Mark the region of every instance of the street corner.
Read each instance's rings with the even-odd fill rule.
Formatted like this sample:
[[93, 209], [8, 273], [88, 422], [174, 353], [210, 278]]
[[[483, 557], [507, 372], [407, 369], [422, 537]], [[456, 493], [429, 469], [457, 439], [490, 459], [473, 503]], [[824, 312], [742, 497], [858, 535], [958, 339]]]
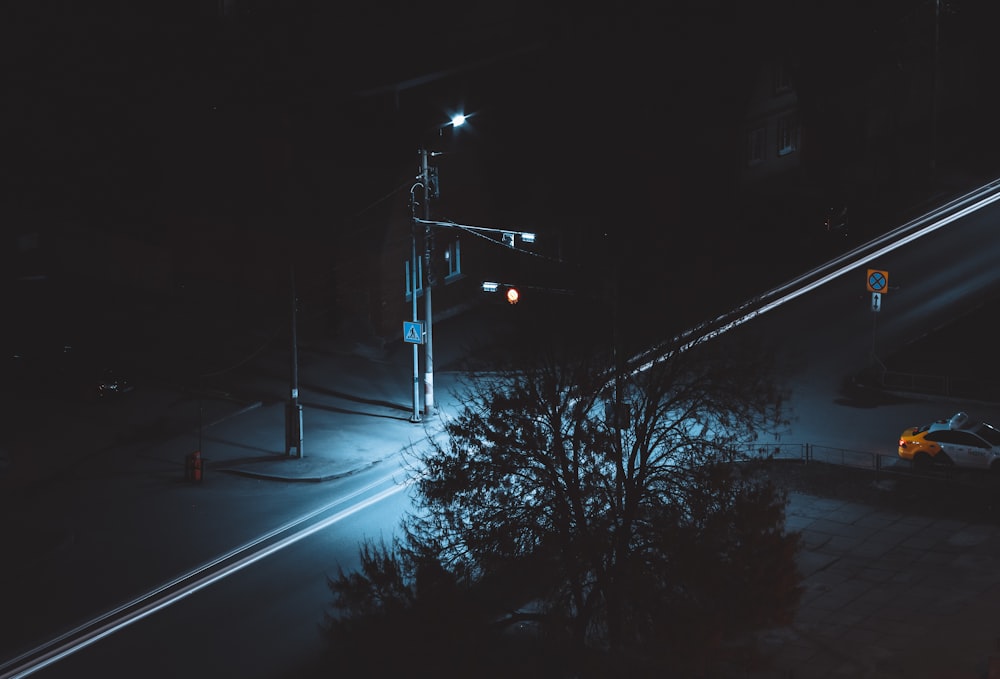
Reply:
[[216, 468], [209, 464], [209, 471], [220, 472], [259, 479], [292, 482], [319, 482], [335, 480], [366, 470], [379, 464], [383, 460], [358, 456], [338, 458], [285, 455], [277, 455], [268, 457], [247, 460], [229, 461], [221, 464]]

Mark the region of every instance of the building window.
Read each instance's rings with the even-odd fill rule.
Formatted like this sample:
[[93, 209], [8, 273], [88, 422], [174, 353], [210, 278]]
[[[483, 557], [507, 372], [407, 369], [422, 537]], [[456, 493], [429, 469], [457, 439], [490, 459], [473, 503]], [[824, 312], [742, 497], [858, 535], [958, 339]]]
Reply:
[[798, 126], [797, 117], [793, 114], [788, 114], [778, 118], [777, 123], [777, 152], [779, 156], [786, 155], [793, 152], [797, 149], [798, 139]]
[[461, 254], [460, 241], [456, 239], [448, 244], [444, 254], [447, 265], [447, 272], [446, 279], [461, 275]]
[[789, 70], [787, 64], [784, 60], [780, 60], [776, 65], [774, 71], [774, 89], [776, 95], [790, 91], [792, 86]]
[[[405, 298], [408, 300], [412, 299], [412, 294], [414, 283], [410, 260], [404, 261], [405, 275]], [[423, 262], [422, 258], [417, 258], [417, 269], [416, 292], [418, 297], [422, 294], [423, 288]]]
[[749, 131], [747, 140], [748, 144], [747, 149], [747, 165], [755, 165], [764, 162], [766, 149], [765, 145], [766, 137], [766, 132], [764, 127], [759, 127]]

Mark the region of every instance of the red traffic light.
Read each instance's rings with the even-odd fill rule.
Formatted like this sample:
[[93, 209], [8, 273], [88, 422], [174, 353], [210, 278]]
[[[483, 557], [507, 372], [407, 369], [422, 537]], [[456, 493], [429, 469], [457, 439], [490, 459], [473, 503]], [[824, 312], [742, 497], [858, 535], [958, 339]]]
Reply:
[[517, 304], [519, 300], [519, 291], [513, 287], [509, 287], [506, 292], [506, 299], [509, 304]]

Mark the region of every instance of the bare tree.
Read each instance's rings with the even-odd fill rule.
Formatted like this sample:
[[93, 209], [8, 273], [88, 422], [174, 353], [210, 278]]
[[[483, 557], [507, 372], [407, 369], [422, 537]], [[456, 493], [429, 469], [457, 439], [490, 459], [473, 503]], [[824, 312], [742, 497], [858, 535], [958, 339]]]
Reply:
[[433, 562], [499, 613], [506, 604], [510, 620], [523, 620], [530, 609], [544, 636], [579, 651], [596, 648], [609, 657], [652, 662], [694, 660], [725, 637], [786, 619], [797, 603], [799, 592], [794, 559], [798, 536], [784, 532], [785, 495], [756, 473], [756, 465], [742, 456], [758, 437], [782, 425], [782, 391], [772, 382], [770, 365], [759, 350], [717, 339], [680, 351], [642, 371], [609, 375], [604, 362], [586, 354], [541, 360], [533, 369], [502, 371], [468, 381], [463, 412], [447, 424], [447, 441], [418, 456], [417, 510], [405, 520], [405, 544], [396, 546], [412, 565]]

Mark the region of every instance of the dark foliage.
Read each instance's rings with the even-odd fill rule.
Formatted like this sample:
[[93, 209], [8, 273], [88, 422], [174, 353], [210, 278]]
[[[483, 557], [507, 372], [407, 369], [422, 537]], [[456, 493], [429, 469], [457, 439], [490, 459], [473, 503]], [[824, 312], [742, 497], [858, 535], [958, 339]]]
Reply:
[[785, 495], [759, 473], [760, 462], [742, 455], [759, 435], [781, 424], [782, 391], [771, 382], [769, 364], [759, 349], [715, 340], [675, 354], [639, 373], [614, 376], [590, 355], [544, 360], [528, 371], [502, 371], [469, 379], [465, 410], [446, 425], [447, 440], [416, 456], [417, 509], [404, 523], [404, 538], [391, 546], [363, 546], [361, 573], [341, 573], [329, 583], [337, 612], [326, 625], [334, 647], [364, 659], [366, 675], [417, 667], [448, 675], [504, 671], [551, 676], [603, 676], [628, 667], [631, 675], [699, 672], [720, 643], [762, 627], [785, 623], [795, 610], [800, 592], [794, 560], [799, 536], [784, 532]]

